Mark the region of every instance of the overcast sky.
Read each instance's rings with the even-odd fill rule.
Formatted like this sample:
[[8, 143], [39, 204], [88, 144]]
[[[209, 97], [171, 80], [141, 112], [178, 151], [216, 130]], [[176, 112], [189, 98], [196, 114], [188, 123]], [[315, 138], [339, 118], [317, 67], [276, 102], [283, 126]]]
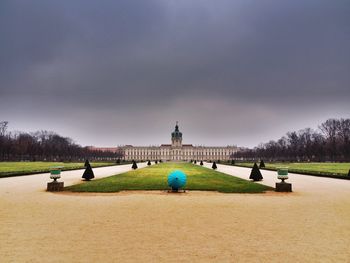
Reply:
[[156, 145], [170, 142], [170, 133], [178, 120], [182, 131], [184, 143], [211, 145], [235, 145], [252, 147], [272, 139], [277, 139], [287, 132], [307, 127], [315, 128], [328, 118], [350, 118], [350, 0], [344, 0], [161, 0], [112, 0], [108, 1], [70, 0], [21, 0], [0, 0], [0, 120], [8, 120], [10, 130], [32, 131], [39, 130], [50, 130], [72, 138], [81, 145], [114, 146], [123, 144], [144, 145]]

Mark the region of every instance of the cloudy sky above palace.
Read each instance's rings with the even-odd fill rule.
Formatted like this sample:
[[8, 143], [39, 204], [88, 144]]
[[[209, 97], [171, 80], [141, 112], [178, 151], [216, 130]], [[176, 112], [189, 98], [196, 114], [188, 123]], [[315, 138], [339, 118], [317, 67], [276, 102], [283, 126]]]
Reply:
[[11, 130], [33, 131], [41, 129], [55, 131], [83, 145], [110, 146], [125, 144], [144, 145], [169, 143], [175, 121], [179, 121], [185, 143], [212, 145], [226, 145], [253, 146], [282, 136], [288, 131], [309, 127], [314, 128], [329, 117], [350, 117], [350, 0], [327, 1], [323, 0], [216, 0], [159, 0], [135, 1], [125, 0], [96, 1], [84, 0], [68, 1], [1, 0], [0, 8], [0, 120], [8, 120]]

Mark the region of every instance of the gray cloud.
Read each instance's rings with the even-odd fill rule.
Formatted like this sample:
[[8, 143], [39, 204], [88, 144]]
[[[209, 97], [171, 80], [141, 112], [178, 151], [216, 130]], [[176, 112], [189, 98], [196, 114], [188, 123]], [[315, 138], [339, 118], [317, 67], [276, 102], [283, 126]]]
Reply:
[[51, 129], [75, 139], [81, 144], [110, 145], [127, 143], [138, 144], [156, 144], [169, 142], [169, 133], [176, 119], [181, 122], [186, 142], [200, 144], [233, 144], [253, 146], [260, 142], [279, 137], [289, 130], [303, 128], [307, 126], [316, 127], [318, 123], [329, 117], [349, 117], [350, 108], [349, 103], [350, 37], [350, 3], [346, 1], [242, 1], [156, 1], [1, 1], [0, 6], [0, 33], [3, 37], [0, 45], [0, 118], [9, 120], [13, 128], [22, 130]]

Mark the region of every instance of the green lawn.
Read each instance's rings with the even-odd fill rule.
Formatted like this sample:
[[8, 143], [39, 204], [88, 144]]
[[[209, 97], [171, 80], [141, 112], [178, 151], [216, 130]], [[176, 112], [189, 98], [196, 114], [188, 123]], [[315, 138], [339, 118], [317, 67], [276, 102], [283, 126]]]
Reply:
[[[265, 162], [266, 169], [276, 170], [279, 167], [288, 167], [290, 172], [304, 173], [308, 173], [316, 175], [327, 175], [331, 176], [334, 175], [343, 176], [347, 176], [350, 168], [350, 163], [269, 163]], [[254, 163], [250, 162], [244, 162], [236, 164], [239, 166], [252, 167]]]
[[259, 193], [274, 189], [269, 187], [238, 178], [227, 175], [213, 170], [188, 163], [163, 163], [148, 167], [101, 179], [87, 182], [71, 186], [65, 188], [65, 190], [77, 192], [116, 192], [124, 190], [165, 190], [169, 189], [167, 182], [167, 177], [171, 171], [178, 170], [182, 170], [187, 176], [187, 184], [185, 187], [186, 190], [203, 190], [224, 192], [231, 193]]
[[[37, 173], [46, 172], [50, 172], [50, 167], [55, 166], [63, 166], [63, 170], [79, 169], [84, 167], [84, 163], [74, 163], [52, 162], [0, 162], [0, 177], [6, 177], [20, 175]], [[92, 167], [98, 167], [102, 166], [115, 165], [115, 163], [109, 162], [96, 162], [98, 163], [91, 162]]]

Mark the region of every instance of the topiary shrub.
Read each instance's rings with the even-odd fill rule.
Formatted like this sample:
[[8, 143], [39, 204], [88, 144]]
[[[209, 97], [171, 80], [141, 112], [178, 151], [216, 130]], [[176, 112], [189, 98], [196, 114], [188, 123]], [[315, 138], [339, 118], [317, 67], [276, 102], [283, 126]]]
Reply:
[[261, 173], [257, 164], [255, 162], [254, 165], [251, 171], [251, 173], [249, 179], [252, 179], [254, 181], [260, 181], [264, 178], [263, 177]]
[[149, 160], [147, 164], [149, 167], [151, 164], [151, 162]]
[[134, 169], [134, 170], [138, 168], [137, 164], [135, 163], [137, 162], [133, 160], [132, 163], [132, 169]]
[[158, 164], [158, 162], [159, 161], [155, 160], [155, 164]]
[[259, 166], [259, 168], [265, 168], [265, 164], [263, 160], [261, 160]]
[[203, 166], [203, 161], [200, 161], [200, 165]]
[[350, 176], [350, 170], [349, 168], [348, 176]]
[[121, 162], [120, 158], [119, 160], [118, 158], [116, 161], [116, 164], [120, 164]]
[[197, 164], [197, 162], [198, 161], [194, 160], [194, 164]]
[[231, 165], [235, 165], [235, 160], [231, 160]]
[[88, 181], [94, 178], [94, 174], [90, 164], [88, 160], [87, 159], [85, 163], [86, 167], [86, 168], [83, 174], [82, 178], [83, 178], [87, 181]]
[[212, 165], [212, 169], [215, 169], [213, 170], [217, 169], [217, 166], [215, 160]]

